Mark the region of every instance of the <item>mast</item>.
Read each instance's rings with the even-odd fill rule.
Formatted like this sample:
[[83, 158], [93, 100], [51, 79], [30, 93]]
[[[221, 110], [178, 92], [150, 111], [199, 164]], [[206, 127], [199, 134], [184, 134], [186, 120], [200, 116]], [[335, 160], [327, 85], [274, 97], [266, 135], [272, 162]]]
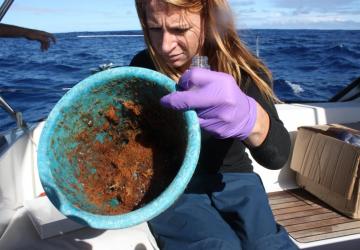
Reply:
[[256, 38], [256, 55], [259, 59], [259, 52], [260, 54], [259, 49], [259, 35], [257, 35]]

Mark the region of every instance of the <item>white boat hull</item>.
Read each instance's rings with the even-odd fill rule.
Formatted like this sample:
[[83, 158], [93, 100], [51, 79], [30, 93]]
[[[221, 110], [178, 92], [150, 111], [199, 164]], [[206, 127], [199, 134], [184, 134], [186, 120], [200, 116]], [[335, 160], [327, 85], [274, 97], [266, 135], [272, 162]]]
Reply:
[[[40, 240], [23, 207], [24, 201], [33, 199], [43, 192], [38, 175], [36, 157], [37, 144], [44, 122], [40, 122], [32, 132], [23, 136], [14, 143], [0, 158], [0, 249], [28, 248], [45, 249], [87, 249], [91, 247], [95, 249], [158, 249], [146, 223], [133, 228], [128, 229], [104, 231], [87, 228], [60, 236], [45, 240]], [[360, 121], [360, 102], [335, 103], [301, 104], [280, 104], [276, 106], [280, 117], [291, 135], [293, 143], [295, 139], [297, 128], [301, 126], [334, 123], [347, 123]], [[280, 170], [275, 171], [265, 169], [253, 161], [255, 170], [262, 178], [267, 193], [289, 189], [296, 188], [295, 175], [293, 171], [289, 169], [289, 162]], [[337, 249], [359, 249], [360, 243], [360, 234], [355, 234], [350, 236], [333, 238], [304, 244], [294, 241], [300, 249], [322, 249], [326, 250]]]

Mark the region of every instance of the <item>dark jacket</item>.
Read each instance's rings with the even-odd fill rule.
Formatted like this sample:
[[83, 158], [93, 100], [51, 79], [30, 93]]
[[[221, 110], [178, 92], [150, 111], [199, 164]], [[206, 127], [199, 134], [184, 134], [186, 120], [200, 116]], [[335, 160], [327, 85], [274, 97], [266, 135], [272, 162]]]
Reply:
[[[270, 128], [267, 136], [264, 142], [258, 147], [249, 149], [254, 159], [263, 166], [269, 169], [279, 169], [285, 164], [289, 156], [291, 143], [289, 135], [282, 122], [279, 118], [276, 110], [274, 104], [268, 101], [261, 95], [260, 91], [256, 86], [250, 82], [246, 82], [247, 89], [245, 91], [246, 95], [253, 97], [264, 109], [269, 114], [270, 122]], [[252, 172], [253, 168], [250, 159], [245, 151], [246, 147], [242, 141], [235, 139], [217, 139], [202, 129], [201, 133], [202, 137], [201, 151], [198, 168], [208, 170], [212, 172]], [[131, 61], [130, 66], [144, 67], [149, 69], [156, 70], [155, 67], [147, 50], [143, 50], [136, 55]], [[243, 77], [245, 81], [252, 81], [247, 77]]]

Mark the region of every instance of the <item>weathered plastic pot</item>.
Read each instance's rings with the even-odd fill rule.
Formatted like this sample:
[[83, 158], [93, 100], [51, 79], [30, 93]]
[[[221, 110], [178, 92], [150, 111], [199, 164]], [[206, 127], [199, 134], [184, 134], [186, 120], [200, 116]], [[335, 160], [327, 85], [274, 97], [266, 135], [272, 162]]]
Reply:
[[[200, 130], [197, 116], [194, 111], [178, 112], [178, 123], [183, 128], [184, 146], [182, 163], [176, 175], [168, 186], [155, 198], [143, 206], [125, 214], [109, 215], [90, 212], [92, 206], [88, 201], [76, 176], [76, 172], [78, 167], [76, 161], [70, 159], [69, 154], [78, 144], [74, 136], [89, 126], [83, 119], [83, 113], [95, 116], [104, 107], [108, 105], [116, 105], [119, 110], [123, 108], [121, 102], [116, 102], [117, 99], [138, 100], [139, 98], [152, 100], [158, 102], [161, 96], [174, 91], [176, 85], [174, 81], [162, 74], [151, 70], [133, 67], [119, 67], [97, 73], [83, 80], [66, 93], [55, 106], [48, 117], [41, 135], [38, 150], [38, 166], [41, 183], [48, 197], [57, 209], [69, 218], [94, 228], [103, 229], [113, 229], [130, 227], [149, 220], [158, 215], [174, 203], [179, 196], [183, 193], [195, 170], [200, 152]], [[135, 93], [132, 89], [128, 88], [129, 84], [137, 87], [140, 93]], [[102, 120], [93, 118], [91, 126], [95, 126]], [[99, 134], [99, 140], [103, 140], [108, 134]]]

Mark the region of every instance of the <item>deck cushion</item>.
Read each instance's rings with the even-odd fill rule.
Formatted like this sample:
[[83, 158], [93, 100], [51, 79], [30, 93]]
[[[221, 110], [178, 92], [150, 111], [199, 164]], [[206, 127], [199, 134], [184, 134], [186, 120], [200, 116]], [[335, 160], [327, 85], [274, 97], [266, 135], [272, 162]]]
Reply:
[[155, 241], [146, 223], [141, 224], [131, 228], [115, 230], [101, 230], [86, 228], [59, 236], [41, 240], [26, 212], [25, 208], [21, 208], [17, 210], [10, 223], [0, 240], [0, 249], [29, 249], [46, 250], [50, 249], [55, 250], [59, 249], [60, 250], [66, 249], [71, 250], [86, 249], [90, 249], [94, 250], [99, 249], [105, 249], [109, 250], [113, 249], [136, 250], [145, 250], [158, 249]]

